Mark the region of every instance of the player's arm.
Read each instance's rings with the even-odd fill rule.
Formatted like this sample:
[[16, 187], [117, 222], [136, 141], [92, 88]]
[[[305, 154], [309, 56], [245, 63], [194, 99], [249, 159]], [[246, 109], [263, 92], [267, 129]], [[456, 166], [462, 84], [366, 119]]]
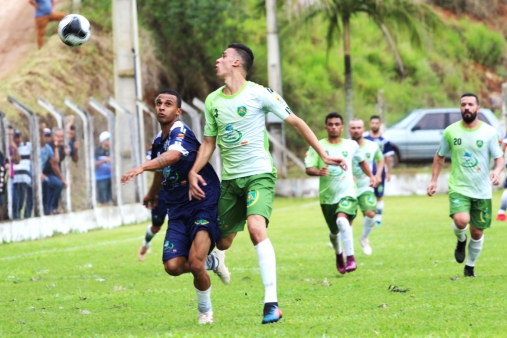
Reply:
[[38, 9], [38, 6], [35, 0], [29, 0], [28, 2], [37, 9]]
[[151, 160], [147, 161], [123, 175], [121, 179], [121, 183], [125, 184], [133, 180], [137, 176], [141, 174], [145, 171], [153, 171], [165, 168], [174, 164], [178, 162], [181, 156], [181, 152], [174, 150], [168, 150], [155, 158]]
[[320, 169], [313, 167], [306, 168], [306, 174], [310, 176], [328, 176], [327, 167], [327, 166]]
[[216, 147], [216, 136], [204, 136], [204, 140], [199, 148], [197, 156], [193, 166], [188, 175], [189, 181], [189, 199], [195, 198], [199, 200], [205, 198], [205, 194], [203, 190], [199, 187], [199, 184], [206, 185], [206, 183], [202, 176], [198, 174], [201, 169], [207, 164], [213, 153]]
[[154, 175], [153, 179], [152, 184], [146, 195], [143, 199], [143, 205], [145, 205], [148, 209], [152, 209], [156, 207], [158, 203], [158, 194], [162, 186], [163, 179], [163, 175], [162, 172], [155, 172]]
[[503, 157], [504, 156], [502, 156], [495, 159], [494, 160], [494, 167], [492, 172], [490, 176], [491, 177], [491, 181], [493, 185], [498, 185], [500, 182], [499, 176], [505, 165], [505, 161]]
[[344, 158], [336, 157], [329, 157], [325, 152], [314, 133], [305, 122], [294, 114], [290, 114], [285, 120], [288, 124], [292, 126], [307, 142], [318, 154], [322, 159], [324, 163], [328, 164], [332, 164], [339, 165], [346, 170], [347, 168], [346, 162]]
[[[383, 156], [382, 158], [381, 158], [375, 162], [376, 166], [376, 168], [383, 168], [385, 163], [384, 158]], [[377, 169], [376, 177], [377, 183], [381, 181], [382, 177], [382, 170], [379, 170]]]
[[370, 186], [372, 187], [376, 187], [378, 183], [378, 182], [375, 177], [372, 173], [371, 169], [367, 162], [364, 160], [360, 162], [359, 163], [361, 169], [365, 174], [367, 176], [370, 178]]
[[438, 152], [437, 152], [434, 157], [432, 167], [432, 174], [431, 181], [427, 188], [427, 193], [430, 197], [436, 192], [437, 184], [437, 180], [445, 161], [445, 156], [440, 156]]

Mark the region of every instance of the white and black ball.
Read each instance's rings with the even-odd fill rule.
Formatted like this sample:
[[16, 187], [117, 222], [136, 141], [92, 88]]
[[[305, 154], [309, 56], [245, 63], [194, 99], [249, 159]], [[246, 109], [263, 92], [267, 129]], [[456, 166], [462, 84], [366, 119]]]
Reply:
[[76, 14], [69, 14], [63, 18], [60, 22], [58, 26], [58, 34], [61, 40], [67, 45], [73, 47], [79, 46], [85, 43], [90, 38], [91, 32], [91, 27], [89, 22], [84, 16]]

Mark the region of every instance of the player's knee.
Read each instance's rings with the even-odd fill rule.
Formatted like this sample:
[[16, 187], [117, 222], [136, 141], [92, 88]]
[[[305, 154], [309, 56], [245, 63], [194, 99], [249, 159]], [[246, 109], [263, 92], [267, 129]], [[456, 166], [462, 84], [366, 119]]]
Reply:
[[204, 272], [205, 270], [205, 264], [203, 260], [198, 259], [194, 258], [190, 258], [188, 262], [189, 264], [190, 271], [193, 275], [197, 275]]
[[160, 226], [158, 225], [152, 225], [151, 230], [152, 233], [154, 234], [158, 233], [161, 229], [161, 224]]
[[216, 247], [220, 250], [225, 250], [229, 249], [232, 244], [232, 241], [230, 241], [226, 238], [220, 238], [216, 243]]
[[164, 268], [167, 274], [171, 275], [172, 276], [178, 276], [182, 274], [181, 267], [175, 264], [169, 260], [164, 263]]
[[470, 234], [472, 238], [472, 239], [476, 240], [480, 240], [482, 238], [483, 234], [483, 230], [476, 228], [472, 226], [470, 228]]
[[367, 217], [371, 218], [375, 217], [376, 213], [374, 210], [366, 210], [364, 214]]

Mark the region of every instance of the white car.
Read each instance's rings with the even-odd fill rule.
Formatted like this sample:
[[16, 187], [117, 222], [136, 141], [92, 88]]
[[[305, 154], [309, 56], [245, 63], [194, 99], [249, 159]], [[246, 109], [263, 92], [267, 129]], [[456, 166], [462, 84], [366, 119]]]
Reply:
[[[387, 129], [383, 134], [391, 143], [395, 152], [394, 164], [398, 163], [399, 161], [432, 160], [438, 148], [444, 129], [451, 124], [461, 119], [460, 108], [433, 108], [431, 109], [418, 109], [411, 112], [404, 118], [400, 121]], [[499, 121], [490, 109], [481, 108], [479, 112], [478, 118], [494, 127], [497, 131], [499, 138], [503, 139], [505, 132]]]

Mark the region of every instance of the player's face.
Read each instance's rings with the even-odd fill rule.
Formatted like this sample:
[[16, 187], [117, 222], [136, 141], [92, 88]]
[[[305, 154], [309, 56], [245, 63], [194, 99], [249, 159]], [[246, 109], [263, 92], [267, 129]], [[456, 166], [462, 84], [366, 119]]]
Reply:
[[223, 78], [232, 71], [233, 67], [241, 62], [239, 56], [235, 50], [231, 48], [227, 48], [223, 53], [221, 57], [216, 60], [216, 73], [218, 77]]
[[158, 122], [162, 125], [170, 124], [177, 120], [179, 115], [181, 114], [181, 108], [178, 108], [177, 97], [173, 95], [169, 94], [161, 94], [156, 98], [155, 102], [157, 114], [157, 118]]
[[349, 127], [349, 132], [353, 140], [358, 141], [361, 139], [364, 131], [364, 125], [363, 121], [351, 121]]
[[326, 123], [325, 129], [326, 129], [329, 138], [339, 138], [343, 129], [343, 124], [340, 118], [329, 118]]
[[377, 133], [379, 131], [380, 127], [381, 124], [379, 119], [373, 119], [371, 120], [370, 121], [370, 129], [372, 132]]
[[474, 121], [477, 117], [480, 108], [475, 97], [468, 96], [466, 97], [461, 98], [461, 107], [460, 107], [462, 118], [466, 123], [470, 123]]

